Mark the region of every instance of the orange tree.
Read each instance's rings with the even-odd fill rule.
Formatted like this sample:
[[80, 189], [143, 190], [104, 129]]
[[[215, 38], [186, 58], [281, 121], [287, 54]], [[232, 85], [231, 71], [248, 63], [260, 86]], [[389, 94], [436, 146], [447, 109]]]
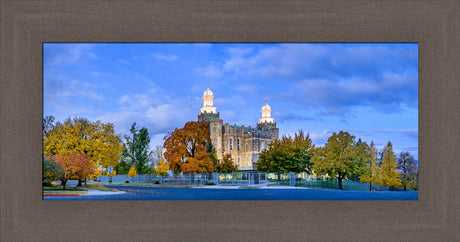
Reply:
[[166, 151], [164, 155], [169, 164], [170, 169], [176, 174], [181, 172], [186, 173], [199, 173], [212, 172], [214, 168], [210, 157], [206, 151], [206, 147], [210, 140], [209, 124], [203, 121], [190, 121], [185, 124], [183, 128], [176, 129], [165, 137], [164, 147]]
[[[88, 174], [93, 174], [96, 170], [95, 166], [90, 162], [88, 156], [81, 152], [74, 152], [76, 153], [58, 154], [53, 157], [54, 161], [58, 164], [61, 169], [58, 172], [58, 179], [60, 179], [62, 185], [64, 190], [65, 189], [67, 181], [74, 176], [81, 177], [86, 177], [90, 175]], [[47, 157], [50, 158], [50, 156]]]

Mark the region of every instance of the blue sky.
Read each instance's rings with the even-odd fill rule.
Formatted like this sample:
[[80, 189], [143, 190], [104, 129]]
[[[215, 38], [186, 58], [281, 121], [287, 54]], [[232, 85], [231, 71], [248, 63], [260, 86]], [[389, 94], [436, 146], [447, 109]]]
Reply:
[[267, 100], [281, 135], [292, 134], [300, 129], [307, 131], [316, 145], [323, 145], [332, 133], [344, 130], [369, 143], [373, 141], [380, 149], [390, 140], [396, 153], [405, 150], [418, 157], [418, 45], [406, 43], [396, 44], [309, 44], [163, 44], [134, 43], [118, 44], [105, 43], [81, 44], [45, 43], [44, 48], [44, 116], [53, 115], [60, 122], [69, 117], [85, 117], [93, 121], [99, 120], [114, 123], [117, 133], [125, 135], [133, 122], [148, 128], [152, 140], [151, 147], [162, 144], [164, 136], [176, 127], [182, 127], [187, 121], [196, 120], [202, 104], [202, 95], [208, 85], [215, 95], [214, 103], [224, 123], [255, 126], [261, 115], [261, 108]]

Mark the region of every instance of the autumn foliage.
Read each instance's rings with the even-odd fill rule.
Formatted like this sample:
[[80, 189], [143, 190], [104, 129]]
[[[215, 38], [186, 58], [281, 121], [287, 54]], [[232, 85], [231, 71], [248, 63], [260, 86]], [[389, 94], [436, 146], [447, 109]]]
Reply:
[[105, 168], [109, 166], [116, 166], [123, 150], [123, 146], [120, 136], [115, 134], [113, 124], [109, 123], [103, 123], [99, 121], [91, 122], [84, 118], [76, 118], [72, 119], [68, 118], [64, 123], [58, 123], [55, 125], [47, 125], [48, 129], [44, 132], [43, 149], [44, 155], [49, 158], [60, 164], [64, 174], [69, 177], [78, 179], [79, 185], [88, 178], [98, 177], [97, 168]]
[[113, 124], [109, 123], [103, 123], [99, 121], [91, 122], [84, 118], [76, 118], [72, 119], [68, 118], [63, 124], [55, 125], [48, 133], [47, 138], [44, 139], [44, 144], [43, 146], [45, 155], [67, 154], [80, 152], [87, 155], [90, 162], [95, 164], [100, 167], [116, 166], [123, 150], [123, 146], [120, 136], [115, 134]]
[[161, 157], [158, 161], [156, 168], [156, 173], [161, 176], [164, 176], [168, 174], [167, 172], [169, 169], [169, 164], [162, 158]]
[[403, 185], [400, 179], [399, 178], [400, 172], [396, 171], [397, 166], [396, 162], [396, 158], [392, 148], [392, 144], [393, 143], [389, 142], [388, 143], [384, 148], [383, 153], [383, 157], [381, 163], [381, 185], [386, 186], [392, 187], [397, 186], [401, 186]]
[[164, 147], [166, 151], [164, 155], [169, 164], [171, 170], [176, 173], [197, 173], [212, 172], [214, 168], [211, 159], [206, 151], [206, 147], [210, 139], [209, 125], [205, 122], [196, 122], [192, 121], [186, 123], [183, 128], [176, 128], [172, 133], [165, 137]]
[[129, 171], [128, 175], [129, 177], [133, 177], [137, 176], [137, 174], [136, 169], [134, 165], [132, 165]]
[[109, 177], [115, 177], [116, 175], [116, 170], [113, 170], [110, 174], [107, 170], [106, 173], [106, 175]]
[[87, 178], [91, 175], [96, 172], [96, 168], [93, 163], [89, 162], [89, 157], [81, 152], [75, 152], [77, 153], [59, 154], [55, 155], [53, 159], [62, 169], [60, 173], [60, 179], [63, 185], [64, 190], [65, 189], [65, 185], [68, 180], [72, 178], [78, 178], [79, 180], [83, 180]]

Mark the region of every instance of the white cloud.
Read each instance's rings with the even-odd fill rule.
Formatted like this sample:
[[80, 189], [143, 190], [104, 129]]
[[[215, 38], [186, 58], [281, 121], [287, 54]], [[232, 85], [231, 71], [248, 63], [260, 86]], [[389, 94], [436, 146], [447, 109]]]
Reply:
[[153, 103], [152, 99], [150, 96], [143, 94], [137, 94], [133, 95], [123, 95], [119, 100], [120, 108], [118, 109], [122, 111], [125, 110], [129, 110], [133, 111], [146, 109], [146, 108], [150, 107]]
[[332, 134], [334, 132], [327, 129], [320, 133], [313, 132], [309, 133], [309, 137], [311, 138], [313, 143], [316, 145], [324, 145], [327, 141], [327, 140]]
[[121, 59], [117, 59], [115, 60], [123, 64], [129, 64], [130, 62], [126, 60]]
[[241, 93], [252, 95], [256, 95], [258, 92], [258, 91], [260, 88], [254, 85], [246, 84], [239, 86], [235, 88], [235, 90]]
[[99, 59], [96, 54], [89, 51], [92, 47], [90, 44], [62, 44], [58, 45], [50, 44], [46, 44], [44, 48], [50, 48], [53, 46], [54, 53], [46, 56], [47, 57], [44, 61], [46, 66], [53, 66], [58, 65], [64, 63], [73, 63], [80, 60], [83, 57], [87, 57], [93, 59]]
[[218, 78], [222, 76], [223, 75], [223, 71], [218, 67], [214, 65], [209, 65], [209, 66], [202, 68], [197, 68], [195, 71], [200, 74], [206, 77], [211, 78]]
[[160, 60], [171, 61], [169, 62], [177, 60], [178, 57], [173, 55], [166, 55], [158, 53], [154, 53], [156, 54], [151, 55], [158, 60]]
[[[104, 96], [101, 94], [96, 92], [90, 83], [86, 82], [81, 82], [73, 80], [67, 85], [62, 84], [61, 88], [55, 91], [55, 96], [54, 97], [59, 100], [64, 101], [63, 98], [73, 98], [71, 97], [80, 98], [85, 98], [97, 100], [104, 100]], [[58, 79], [63, 78], [63, 83], [69, 82], [68, 78], [63, 77], [59, 77]], [[50, 95], [53, 94], [48, 92], [47, 95]], [[45, 80], [46, 84], [47, 80]], [[48, 91], [47, 89], [46, 92]]]
[[234, 56], [243, 56], [247, 55], [253, 51], [253, 48], [249, 47], [245, 48], [235, 47], [231, 47], [227, 48], [227, 52], [231, 55]]
[[396, 112], [404, 105], [408, 105], [412, 107], [417, 105], [418, 96], [417, 89], [417, 77], [409, 74], [398, 74], [388, 73], [383, 75], [381, 80], [368, 80], [356, 78], [342, 80], [338, 81], [326, 79], [311, 79], [300, 81], [295, 85], [302, 95], [302, 100], [299, 99], [295, 89], [290, 95], [296, 96], [299, 101], [307, 104], [311, 104], [328, 109], [328, 113], [342, 114], [350, 108], [354, 106], [366, 105], [380, 111], [389, 112], [389, 111]]

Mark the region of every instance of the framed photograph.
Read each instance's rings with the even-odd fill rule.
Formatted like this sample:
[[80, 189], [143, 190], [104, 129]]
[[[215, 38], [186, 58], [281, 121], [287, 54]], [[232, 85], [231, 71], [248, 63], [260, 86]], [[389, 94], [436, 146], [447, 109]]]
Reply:
[[[456, 104], [458, 98], [456, 41], [459, 5], [455, 1], [421, 2], [398, 1], [363, 3], [358, 1], [336, 2], [252, 2], [224, 1], [173, 2], [77, 1], [59, 3], [1, 1], [1, 8], [1, 150], [1, 241], [44, 240], [48, 241], [163, 240], [306, 240], [321, 241], [418, 240], [453, 241], [458, 238], [457, 194], [451, 188], [457, 181], [458, 164], [454, 157], [458, 136]], [[416, 198], [364, 201], [340, 198], [335, 201], [300, 199], [151, 200], [69, 201], [50, 201], [43, 188], [46, 148], [43, 141], [43, 119], [51, 115], [63, 125], [68, 117], [83, 116], [101, 126], [111, 123], [126, 145], [131, 135], [145, 128], [152, 133], [162, 131], [150, 141], [161, 140], [163, 134], [186, 127], [184, 121], [212, 120], [218, 112], [219, 127], [257, 133], [258, 123], [262, 124], [260, 135], [289, 135], [296, 137], [301, 129], [309, 134], [315, 147], [326, 147], [328, 138], [343, 131], [368, 144], [372, 141], [382, 149], [391, 141], [393, 152], [410, 151], [419, 166], [418, 192]], [[192, 57], [187, 68], [195, 74], [181, 72], [185, 67], [167, 71], [170, 63], [183, 61], [184, 55], [192, 55], [191, 49], [175, 53], [161, 50], [145, 51], [129, 49], [151, 43], [160, 46], [208, 47], [196, 45], [210, 43], [211, 47], [224, 46], [222, 53], [206, 63]], [[402, 94], [393, 91], [391, 84], [371, 86], [372, 73], [359, 73], [372, 67], [354, 69], [351, 65], [366, 58], [376, 66], [403, 75], [396, 71], [415, 65], [417, 82], [400, 76]], [[175, 106], [164, 106], [166, 100], [183, 108], [184, 112], [164, 117], [164, 122], [149, 126], [141, 116], [122, 122], [123, 112], [138, 112], [151, 108], [176, 110]], [[338, 59], [311, 66], [311, 77], [299, 75], [297, 65], [304, 66], [310, 58], [322, 56], [316, 49], [302, 50], [306, 46], [337, 46], [330, 52]], [[248, 170], [244, 180], [250, 188], [255, 181], [281, 183], [281, 177], [255, 176]], [[405, 54], [393, 54], [403, 62], [387, 63], [381, 53], [393, 48], [406, 49]], [[335, 113], [335, 122], [344, 124], [327, 130], [316, 120]], [[343, 75], [350, 77], [339, 81], [328, 76], [339, 72], [330, 63], [348, 65]], [[372, 109], [358, 109], [351, 93], [374, 105]], [[287, 173], [287, 186], [310, 182], [309, 177], [292, 177]], [[252, 157], [243, 159], [235, 151], [236, 165], [254, 168]], [[250, 68], [262, 63], [287, 63], [286, 68]], [[222, 160], [230, 148], [230, 134], [220, 130], [229, 139], [222, 139]], [[301, 46], [290, 53], [301, 58], [283, 59], [277, 52]], [[102, 58], [115, 71], [110, 73], [96, 65], [97, 58]], [[116, 166], [101, 164], [103, 175], [109, 179]], [[356, 53], [355, 44], [374, 49], [363, 56]], [[412, 111], [411, 115], [389, 117], [399, 108]], [[250, 75], [259, 75], [259, 84], [252, 87], [241, 81], [257, 79]], [[73, 62], [79, 64], [51, 69], [52, 64]], [[100, 50], [103, 45], [111, 47], [124, 43], [126, 48]], [[137, 63], [135, 57], [137, 52], [140, 58], [150, 57], [150, 62]], [[309, 124], [287, 125], [281, 120], [289, 120], [293, 123], [303, 121]], [[232, 139], [232, 151], [238, 148], [238, 136]], [[400, 137], [380, 137], [393, 132], [399, 133]], [[150, 80], [160, 87], [149, 85], [149, 79], [160, 76], [161, 80]], [[231, 62], [231, 50], [241, 58]], [[85, 75], [101, 82], [85, 82]], [[409, 53], [416, 53], [417, 62], [413, 63]], [[85, 163], [84, 154], [73, 157]], [[96, 192], [118, 192], [98, 190], [96, 184], [91, 184]], [[362, 124], [362, 116], [367, 116], [370, 123]], [[316, 140], [325, 130], [323, 143]], [[144, 75], [154, 70], [163, 75]], [[373, 88], [391, 95], [381, 96]], [[238, 99], [238, 91], [249, 97]], [[151, 112], [160, 120], [162, 112]], [[93, 101], [84, 103], [77, 95]], [[374, 133], [367, 137], [363, 128]], [[247, 145], [240, 139], [240, 150]], [[259, 189], [238, 188], [251, 192]], [[187, 177], [195, 182], [202, 178]], [[257, 59], [257, 53], [268, 59]], [[294, 76], [283, 80], [283, 74]], [[111, 98], [105, 93], [118, 93]], [[390, 193], [410, 194], [415, 191]], [[336, 90], [337, 85], [343, 85], [344, 89]], [[324, 126], [333, 125], [326, 120]], [[276, 129], [266, 130], [276, 124]], [[320, 98], [325, 92], [327, 99]]]
[[43, 133], [43, 199], [48, 200], [418, 200], [418, 43], [43, 43], [44, 118]]

